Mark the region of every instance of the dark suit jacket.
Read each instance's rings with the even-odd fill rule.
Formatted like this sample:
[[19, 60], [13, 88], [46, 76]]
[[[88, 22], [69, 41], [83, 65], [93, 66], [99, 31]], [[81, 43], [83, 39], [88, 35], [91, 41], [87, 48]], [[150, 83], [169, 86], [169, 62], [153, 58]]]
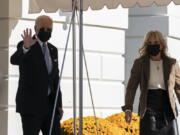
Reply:
[[[49, 43], [48, 42], [48, 46], [53, 66], [51, 74], [49, 75], [46, 67], [44, 58], [41, 47], [37, 41], [33, 46], [32, 46], [28, 52], [24, 54], [22, 46], [23, 46], [23, 41], [22, 41], [18, 44], [17, 49], [17, 51], [12, 55], [10, 60], [13, 65], [18, 65], [20, 74], [19, 80], [19, 84], [17, 93], [16, 98], [16, 111], [22, 114], [28, 114], [41, 115], [41, 116], [46, 114], [50, 111], [52, 111], [52, 107], [54, 103], [55, 96], [56, 94], [59, 77], [58, 60], [58, 52], [56, 47]], [[61, 92], [59, 92], [57, 107], [62, 107], [62, 99]], [[50, 86], [51, 90], [51, 94], [47, 97], [48, 90], [48, 86]]]
[[[121, 107], [124, 112], [127, 108], [128, 109], [132, 110], [135, 96], [138, 85], [140, 85], [139, 112], [141, 118], [143, 117], [146, 111], [147, 96], [148, 90], [148, 83], [150, 75], [150, 61], [148, 56], [143, 56], [145, 57], [141, 57], [135, 60], [133, 66], [131, 70], [131, 73], [126, 90], [125, 101], [125, 106]], [[179, 101], [180, 103], [180, 70], [178, 64], [175, 59], [171, 58], [167, 56], [162, 56], [163, 62], [163, 63], [164, 83], [167, 91], [168, 91], [170, 102], [174, 115], [176, 118], [178, 115], [177, 108], [175, 100], [175, 99], [176, 95]]]

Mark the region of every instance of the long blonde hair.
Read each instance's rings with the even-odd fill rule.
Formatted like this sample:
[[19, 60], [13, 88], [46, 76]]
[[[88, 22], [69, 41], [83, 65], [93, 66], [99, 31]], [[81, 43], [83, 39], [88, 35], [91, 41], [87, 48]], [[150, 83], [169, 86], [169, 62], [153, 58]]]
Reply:
[[159, 40], [160, 44], [164, 46], [163, 47], [161, 53], [162, 55], [167, 56], [167, 50], [168, 50], [167, 46], [167, 42], [165, 38], [163, 37], [162, 33], [156, 30], [152, 31], [150, 31], [146, 33], [142, 47], [139, 49], [139, 53], [141, 57], [143, 56], [147, 56], [148, 54], [147, 48], [149, 39], [152, 37], [154, 37]]

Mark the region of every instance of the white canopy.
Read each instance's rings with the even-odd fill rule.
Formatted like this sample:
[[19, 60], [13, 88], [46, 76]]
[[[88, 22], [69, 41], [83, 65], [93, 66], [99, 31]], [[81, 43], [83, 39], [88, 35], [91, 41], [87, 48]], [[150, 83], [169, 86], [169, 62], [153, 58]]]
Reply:
[[[84, 7], [83, 5], [84, 10], [87, 10], [89, 7], [94, 10], [98, 10], [104, 8], [102, 7], [107, 6], [107, 8], [112, 9], [116, 8], [120, 5], [125, 8], [133, 7], [133, 6], [137, 4], [138, 5], [142, 7], [150, 6], [155, 3], [157, 5], [161, 6], [165, 6], [169, 4], [172, 1], [176, 4], [180, 4], [180, 0], [88, 0], [84, 0]], [[72, 0], [29, 0], [29, 13], [39, 13], [43, 8], [45, 11], [46, 12], [56, 12], [57, 10], [66, 11], [72, 11]], [[77, 5], [79, 5], [78, 3]]]

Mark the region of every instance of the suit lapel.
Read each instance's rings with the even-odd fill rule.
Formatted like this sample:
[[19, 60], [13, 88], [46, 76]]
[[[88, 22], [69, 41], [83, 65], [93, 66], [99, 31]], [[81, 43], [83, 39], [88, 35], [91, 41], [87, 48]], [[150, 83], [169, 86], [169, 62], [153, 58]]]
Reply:
[[48, 47], [51, 59], [52, 63], [52, 70], [51, 75], [53, 73], [56, 66], [55, 64], [56, 62], [56, 58], [57, 60], [56, 55], [54, 51], [54, 49], [48, 42], [48, 45], [47, 43]]
[[48, 74], [47, 66], [46, 65], [43, 52], [42, 53], [42, 49], [38, 42], [36, 44], [37, 54], [40, 59], [40, 62], [42, 62], [44, 68], [47, 74]]
[[[54, 47], [48, 43], [47, 43], [51, 59], [52, 63], [52, 70], [50, 76], [53, 76], [56, 72], [58, 68], [58, 64], [57, 53]], [[34, 49], [35, 49], [37, 58], [34, 58], [37, 60], [38, 57], [39, 61], [39, 65], [41, 62], [42, 66], [47, 74], [48, 76], [48, 72], [44, 57], [44, 55], [42, 51], [42, 49], [38, 42], [37, 42]]]

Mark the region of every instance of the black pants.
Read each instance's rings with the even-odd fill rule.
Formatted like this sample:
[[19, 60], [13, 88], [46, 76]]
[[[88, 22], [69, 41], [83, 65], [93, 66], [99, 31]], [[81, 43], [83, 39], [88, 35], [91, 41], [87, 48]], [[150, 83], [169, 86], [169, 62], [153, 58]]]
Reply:
[[[23, 115], [21, 114], [22, 123], [23, 131], [23, 135], [39, 135], [40, 130], [42, 131], [43, 135], [49, 135], [49, 132], [51, 120], [52, 115], [50, 112], [48, 115], [42, 116], [27, 115]], [[60, 128], [60, 120], [58, 115], [56, 113], [54, 120], [52, 132], [52, 135], [61, 135]]]
[[178, 131], [177, 122], [172, 111], [171, 106], [169, 101], [169, 97], [167, 91], [163, 90], [148, 90], [147, 104], [147, 108], [146, 112], [144, 116], [140, 121], [140, 135], [179, 135]]

